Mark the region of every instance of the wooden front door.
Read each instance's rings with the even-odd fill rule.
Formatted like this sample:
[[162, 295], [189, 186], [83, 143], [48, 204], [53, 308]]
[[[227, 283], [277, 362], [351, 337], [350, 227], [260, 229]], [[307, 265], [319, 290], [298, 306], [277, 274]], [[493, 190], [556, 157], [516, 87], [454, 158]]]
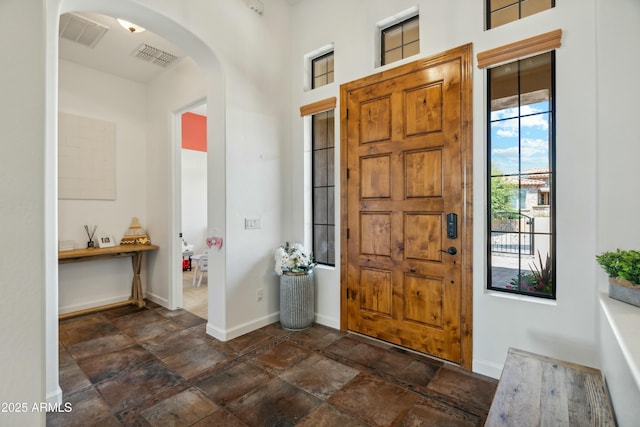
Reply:
[[[439, 55], [343, 85], [341, 91], [343, 189], [342, 194], [343, 242], [342, 278], [343, 294], [343, 328], [365, 334], [471, 367], [471, 70], [471, 46], [467, 45]], [[456, 231], [446, 225], [449, 213], [457, 216]]]

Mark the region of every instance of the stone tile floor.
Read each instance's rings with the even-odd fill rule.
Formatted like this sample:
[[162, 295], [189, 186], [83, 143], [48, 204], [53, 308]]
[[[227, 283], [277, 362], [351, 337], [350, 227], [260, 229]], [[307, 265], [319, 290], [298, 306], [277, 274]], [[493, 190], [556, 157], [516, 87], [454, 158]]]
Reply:
[[450, 364], [357, 335], [316, 325], [309, 329], [295, 332], [284, 330], [276, 323], [227, 342], [219, 341], [205, 334], [205, 320], [184, 310], [170, 311], [151, 302], [146, 308], [124, 307], [59, 321], [60, 384], [63, 391], [63, 401], [72, 404], [71, 412], [48, 413], [47, 426], [315, 426], [483, 426], [497, 385], [495, 380], [468, 372]]

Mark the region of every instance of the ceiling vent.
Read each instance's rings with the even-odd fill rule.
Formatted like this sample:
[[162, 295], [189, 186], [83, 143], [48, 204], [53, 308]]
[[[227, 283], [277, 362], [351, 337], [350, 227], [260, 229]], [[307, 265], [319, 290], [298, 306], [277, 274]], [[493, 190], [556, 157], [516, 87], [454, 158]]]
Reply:
[[132, 52], [132, 56], [151, 63], [164, 67], [168, 66], [176, 60], [178, 57], [160, 49], [154, 47], [147, 44], [141, 44], [137, 49]]
[[59, 33], [60, 37], [93, 48], [101, 39], [109, 29], [109, 27], [73, 13], [67, 13], [60, 16], [60, 28]]

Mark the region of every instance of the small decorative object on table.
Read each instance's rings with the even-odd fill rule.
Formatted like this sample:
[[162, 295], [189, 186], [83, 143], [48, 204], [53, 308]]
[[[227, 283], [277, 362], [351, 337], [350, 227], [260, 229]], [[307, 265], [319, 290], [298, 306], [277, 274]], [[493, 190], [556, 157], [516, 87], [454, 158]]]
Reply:
[[92, 248], [95, 246], [94, 243], [93, 238], [95, 234], [97, 227], [97, 225], [93, 225], [91, 229], [91, 232], [88, 225], [84, 225], [85, 230], [88, 236], [89, 240], [87, 244], [87, 248]]
[[113, 235], [105, 233], [102, 233], [97, 235], [97, 243], [99, 248], [114, 247], [116, 244], [115, 240]]
[[615, 299], [640, 307], [640, 252], [633, 250], [622, 250], [618, 249], [614, 252], [604, 252], [595, 258], [609, 276], [609, 297]]
[[293, 244], [286, 242], [275, 251], [275, 271], [280, 277], [280, 323], [283, 328], [289, 330], [302, 330], [310, 327], [314, 322], [315, 291], [314, 268], [316, 264], [311, 253], [306, 253], [303, 246], [299, 243]]
[[139, 244], [150, 245], [151, 242], [145, 230], [141, 226], [138, 221], [138, 217], [133, 217], [131, 224], [121, 240], [121, 245], [128, 245]]

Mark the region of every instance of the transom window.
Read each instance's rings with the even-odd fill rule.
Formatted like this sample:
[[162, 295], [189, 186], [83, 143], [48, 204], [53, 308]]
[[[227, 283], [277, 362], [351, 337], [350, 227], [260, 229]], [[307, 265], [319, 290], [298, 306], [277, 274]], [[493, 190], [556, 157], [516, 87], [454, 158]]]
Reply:
[[312, 89], [326, 85], [334, 82], [334, 52], [332, 51], [312, 60]]
[[418, 15], [386, 28], [381, 31], [381, 65], [388, 64], [408, 57], [419, 53], [419, 17]]
[[313, 251], [316, 261], [320, 264], [335, 266], [335, 204], [334, 161], [335, 157], [334, 132], [334, 109], [312, 115], [312, 178], [313, 200], [312, 212], [313, 234]]
[[490, 175], [488, 186], [488, 244], [489, 248], [488, 289], [551, 298], [555, 298], [555, 158], [554, 154], [555, 140], [555, 52], [553, 51], [488, 69], [488, 168]]
[[486, 0], [486, 14], [487, 12], [486, 23], [487, 29], [494, 28], [507, 23], [512, 22], [548, 9], [555, 7], [555, 0]]

